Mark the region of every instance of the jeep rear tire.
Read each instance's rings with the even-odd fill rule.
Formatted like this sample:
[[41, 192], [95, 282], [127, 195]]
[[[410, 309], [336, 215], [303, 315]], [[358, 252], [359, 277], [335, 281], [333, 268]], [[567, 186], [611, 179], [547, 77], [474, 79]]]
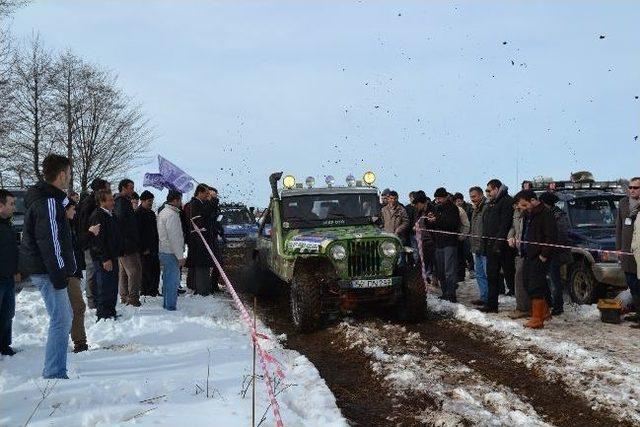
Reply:
[[296, 329], [301, 332], [306, 333], [312, 332], [322, 328], [326, 320], [323, 311], [321, 282], [319, 283], [314, 273], [311, 269], [298, 269], [295, 274], [291, 284], [290, 295], [290, 303], [293, 322]]
[[397, 310], [398, 318], [404, 322], [415, 323], [422, 321], [426, 315], [426, 287], [422, 275], [421, 267], [418, 265], [404, 267], [402, 277], [402, 294], [397, 304]]
[[597, 300], [602, 293], [601, 285], [596, 280], [589, 264], [583, 261], [574, 264], [573, 269], [572, 267], [569, 283], [569, 291], [572, 301], [579, 304], [591, 304], [598, 301]]

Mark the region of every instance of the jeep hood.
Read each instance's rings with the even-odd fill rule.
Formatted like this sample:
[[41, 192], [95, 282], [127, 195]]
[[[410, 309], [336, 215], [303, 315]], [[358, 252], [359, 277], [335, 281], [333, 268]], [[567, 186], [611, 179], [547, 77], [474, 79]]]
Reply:
[[340, 240], [381, 239], [392, 239], [398, 241], [397, 237], [393, 234], [385, 232], [377, 227], [372, 226], [366, 227], [358, 226], [356, 227], [349, 227], [329, 228], [299, 231], [295, 230], [285, 235], [285, 250], [298, 253], [324, 253], [329, 245], [334, 242]]

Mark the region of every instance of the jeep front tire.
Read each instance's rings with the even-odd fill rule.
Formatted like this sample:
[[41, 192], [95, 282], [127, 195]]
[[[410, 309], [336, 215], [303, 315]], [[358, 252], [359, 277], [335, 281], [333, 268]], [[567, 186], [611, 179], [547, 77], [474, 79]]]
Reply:
[[291, 283], [290, 298], [291, 311], [294, 325], [300, 332], [307, 333], [315, 331], [322, 328], [325, 322], [325, 318], [322, 307], [322, 294], [321, 283], [319, 283], [312, 271], [306, 271], [300, 268], [295, 274]]

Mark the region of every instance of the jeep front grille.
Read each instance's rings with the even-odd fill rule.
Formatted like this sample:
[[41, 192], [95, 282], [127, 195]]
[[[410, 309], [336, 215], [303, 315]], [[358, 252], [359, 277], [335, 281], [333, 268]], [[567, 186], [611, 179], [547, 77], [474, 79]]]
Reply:
[[379, 275], [381, 270], [381, 257], [378, 246], [379, 246], [379, 242], [375, 241], [364, 241], [360, 242], [350, 241], [348, 244], [348, 271], [350, 277], [375, 276]]

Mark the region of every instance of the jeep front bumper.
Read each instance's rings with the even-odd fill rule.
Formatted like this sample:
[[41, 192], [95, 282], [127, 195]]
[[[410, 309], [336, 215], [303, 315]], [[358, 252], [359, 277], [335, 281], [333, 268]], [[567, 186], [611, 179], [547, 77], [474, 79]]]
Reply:
[[624, 273], [619, 263], [596, 263], [591, 267], [595, 278], [598, 282], [618, 288], [626, 288], [627, 286]]

